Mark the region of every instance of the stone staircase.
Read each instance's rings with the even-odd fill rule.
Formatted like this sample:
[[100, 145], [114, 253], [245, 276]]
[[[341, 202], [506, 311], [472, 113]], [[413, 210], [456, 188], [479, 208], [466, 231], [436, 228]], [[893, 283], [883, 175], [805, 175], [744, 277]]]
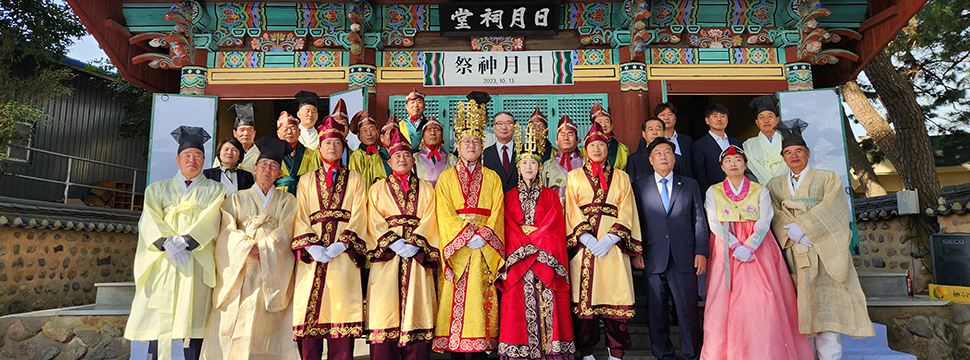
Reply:
[[[867, 271], [858, 271], [859, 278], [869, 306], [941, 306], [946, 304], [924, 297], [911, 297], [907, 295], [906, 274], [902, 273]], [[127, 315], [130, 311], [130, 305], [135, 293], [133, 281], [121, 283], [96, 283], [96, 304], [63, 309], [58, 311], [57, 315]], [[651, 354], [647, 321], [645, 289], [642, 274], [638, 271], [634, 271], [634, 284], [636, 292], [636, 315], [628, 324], [632, 342], [632, 348], [624, 358], [634, 360], [655, 359]], [[895, 352], [889, 349], [885, 325], [876, 324], [877, 336], [872, 338], [860, 339], [843, 338], [847, 359], [870, 359], [870, 355], [880, 355], [879, 359], [914, 359], [912, 355]], [[368, 344], [361, 338], [355, 342], [355, 359], [368, 359]], [[671, 317], [671, 340], [675, 347], [679, 349], [679, 335], [675, 318]], [[594, 355], [598, 358], [607, 358], [607, 350], [604, 345], [606, 339], [602, 339]], [[433, 354], [431, 359], [450, 359], [449, 354]], [[700, 301], [698, 308], [702, 321], [704, 301]], [[490, 358], [497, 358], [497, 354], [492, 354]]]

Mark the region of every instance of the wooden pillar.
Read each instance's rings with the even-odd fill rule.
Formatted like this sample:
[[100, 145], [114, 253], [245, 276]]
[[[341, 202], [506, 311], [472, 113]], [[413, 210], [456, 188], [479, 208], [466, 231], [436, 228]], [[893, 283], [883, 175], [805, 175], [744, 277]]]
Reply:
[[646, 66], [644, 62], [628, 62], [620, 65], [620, 87], [619, 102], [610, 107], [618, 108], [621, 121], [615, 122], [614, 133], [618, 140], [628, 145], [631, 152], [635, 150], [641, 136], [640, 125], [650, 115], [649, 108]]
[[180, 94], [185, 95], [205, 95], [205, 90], [207, 83], [207, 68], [202, 66], [183, 66], [181, 70], [180, 87]]
[[795, 63], [790, 63], [785, 65], [785, 72], [789, 91], [803, 90], [814, 90], [812, 70], [811, 64], [806, 62], [797, 62]]

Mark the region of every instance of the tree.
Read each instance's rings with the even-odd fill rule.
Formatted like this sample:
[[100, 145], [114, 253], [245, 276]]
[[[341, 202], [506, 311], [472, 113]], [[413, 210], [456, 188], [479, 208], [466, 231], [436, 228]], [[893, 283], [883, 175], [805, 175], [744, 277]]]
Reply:
[[[74, 77], [71, 71], [57, 64], [73, 41], [83, 35], [85, 30], [67, 5], [57, 4], [50, 0], [0, 0], [0, 161], [6, 156], [6, 149], [10, 142], [25, 138], [36, 124], [51, 117], [44, 111], [44, 104], [53, 97], [71, 95], [71, 89], [62, 83]], [[31, 126], [20, 126], [25, 123]]]

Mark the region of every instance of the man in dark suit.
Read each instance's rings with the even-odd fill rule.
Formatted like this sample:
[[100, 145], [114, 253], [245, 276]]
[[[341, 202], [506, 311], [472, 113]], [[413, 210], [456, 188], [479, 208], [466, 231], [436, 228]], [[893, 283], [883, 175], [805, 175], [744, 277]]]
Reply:
[[729, 110], [721, 104], [713, 104], [705, 110], [705, 121], [709, 127], [709, 132], [694, 142], [692, 150], [692, 165], [694, 178], [697, 182], [702, 192], [706, 191], [708, 187], [724, 180], [725, 174], [721, 168], [719, 161], [719, 156], [722, 151], [732, 144], [742, 148], [742, 143], [737, 139], [726, 135], [725, 130], [728, 124]]
[[650, 162], [655, 170], [654, 174], [639, 180], [633, 185], [641, 223], [647, 225], [641, 227], [644, 247], [643, 252], [645, 258], [633, 258], [633, 266], [642, 269], [647, 287], [647, 303], [651, 349], [654, 356], [662, 360], [675, 360], [674, 349], [669, 337], [668, 313], [668, 299], [673, 299], [677, 314], [682, 355], [687, 359], [699, 359], [702, 337], [698, 319], [698, 276], [706, 270], [709, 235], [701, 193], [696, 181], [673, 173], [675, 163], [674, 144], [664, 137], [658, 137], [647, 148], [650, 155]]
[[496, 138], [496, 143], [484, 149], [483, 156], [483, 162], [484, 166], [496, 172], [502, 181], [503, 188], [503, 192], [507, 192], [518, 185], [518, 177], [517, 166], [515, 160], [514, 142], [513, 140], [516, 123], [511, 114], [506, 112], [499, 112], [493, 118], [493, 128]]
[[253, 186], [255, 182], [252, 173], [239, 168], [239, 165], [242, 161], [246, 153], [243, 150], [243, 146], [240, 141], [233, 137], [222, 140], [217, 147], [218, 152], [217, 164], [212, 168], [203, 170], [203, 176], [208, 179], [221, 183], [226, 186], [226, 197], [238, 191], [248, 189]]
[[[647, 144], [651, 143], [654, 139], [664, 136], [666, 126], [664, 121], [657, 117], [650, 117], [641, 124], [642, 135], [641, 142], [643, 145], [629, 157], [626, 170], [631, 179], [631, 183], [653, 174], [654, 171], [649, 162], [649, 154], [647, 150]], [[690, 168], [680, 155], [675, 154], [675, 166], [673, 172], [678, 175], [692, 177], [692, 172]]]
[[[686, 167], [692, 170], [691, 161], [691, 152], [693, 140], [689, 135], [678, 133], [675, 129], [677, 121], [677, 108], [671, 102], [666, 102], [657, 105], [653, 111], [654, 116], [660, 118], [665, 124], [664, 136], [675, 145], [675, 155], [679, 156], [677, 159], [678, 164]], [[650, 142], [641, 139], [638, 145], [638, 149], [645, 149]], [[687, 176], [692, 178], [692, 175]]]

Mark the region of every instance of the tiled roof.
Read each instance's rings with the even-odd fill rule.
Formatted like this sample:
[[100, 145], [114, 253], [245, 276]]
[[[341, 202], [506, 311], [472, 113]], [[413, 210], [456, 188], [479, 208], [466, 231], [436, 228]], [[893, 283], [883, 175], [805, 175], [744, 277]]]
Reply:
[[5, 197], [0, 197], [0, 226], [5, 226], [42, 229], [63, 230], [132, 233], [137, 232], [137, 223], [140, 216], [140, 212], [124, 210], [100, 208], [20, 199]]
[[854, 199], [854, 214], [857, 219], [863, 221], [867, 220], [888, 219], [898, 217], [897, 198], [895, 194], [880, 196]]
[[941, 189], [937, 207], [926, 209], [926, 214], [931, 216], [938, 215], [947, 215], [952, 213], [961, 214], [967, 211], [967, 208], [970, 207], [970, 183], [965, 184], [946, 186]]

